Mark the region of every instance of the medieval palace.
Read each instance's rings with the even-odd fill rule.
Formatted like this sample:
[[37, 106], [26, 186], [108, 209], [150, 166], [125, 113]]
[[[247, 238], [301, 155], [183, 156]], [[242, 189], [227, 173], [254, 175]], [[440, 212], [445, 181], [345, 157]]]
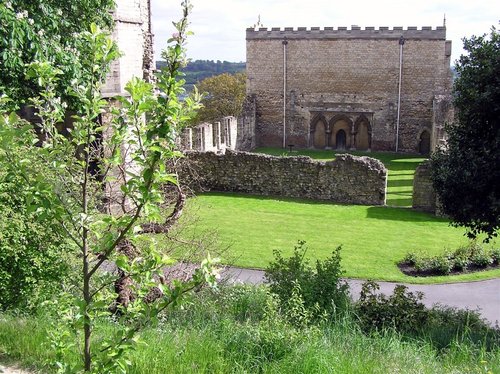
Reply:
[[452, 114], [450, 99], [452, 77], [450, 68], [451, 42], [446, 40], [446, 27], [422, 27], [364, 28], [353, 26], [349, 28], [271, 28], [247, 29], [247, 94], [255, 103], [255, 145], [285, 147], [291, 145], [303, 148], [392, 151], [429, 153], [442, 138], [444, 124]]

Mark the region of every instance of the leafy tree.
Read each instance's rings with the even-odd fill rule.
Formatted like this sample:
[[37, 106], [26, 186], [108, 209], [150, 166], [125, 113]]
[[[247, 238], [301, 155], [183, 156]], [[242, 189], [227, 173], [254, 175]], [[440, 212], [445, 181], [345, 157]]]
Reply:
[[454, 225], [467, 227], [469, 237], [475, 237], [480, 233], [487, 233], [487, 239], [495, 237], [500, 226], [500, 33], [493, 27], [489, 38], [485, 35], [464, 40], [464, 49], [469, 53], [460, 57], [457, 69], [457, 77], [454, 87], [454, 103], [456, 110], [456, 121], [446, 128], [449, 137], [447, 147], [436, 152], [432, 158], [432, 176], [433, 184], [442, 205], [444, 213], [450, 216]]
[[[28, 74], [40, 87], [40, 96], [30, 100], [38, 111], [44, 136], [40, 147], [32, 148], [36, 156], [22, 155], [22, 145], [34, 144], [38, 139], [33, 129], [13, 114], [3, 114], [0, 129], [1, 152], [11, 161], [9, 167], [25, 180], [32, 198], [25, 200], [26, 207], [38, 221], [50, 217], [67, 240], [59, 250], [72, 253], [80, 260], [80, 272], [72, 289], [61, 298], [57, 310], [59, 325], [52, 331], [53, 345], [62, 351], [81, 344], [82, 361], [79, 367], [70, 367], [63, 362], [57, 362], [61, 372], [127, 372], [128, 362], [126, 352], [135, 347], [137, 331], [168, 307], [179, 303], [183, 294], [214, 278], [210, 260], [205, 260], [190, 281], [165, 284], [162, 269], [172, 262], [157, 250], [153, 236], [141, 237], [141, 249], [135, 246], [139, 236], [148, 231], [146, 227], [162, 227], [165, 233], [180, 214], [176, 208], [163, 224], [161, 206], [164, 201], [164, 185], [178, 186], [176, 175], [165, 166], [180, 155], [175, 151], [175, 136], [177, 128], [192, 115], [192, 111], [198, 107], [198, 100], [188, 98], [182, 101], [177, 98], [183, 91], [180, 69], [186, 64], [185, 47], [190, 6], [189, 1], [183, 1], [183, 19], [174, 24], [178, 30], [161, 56], [167, 60], [166, 68], [159, 74], [156, 86], [134, 77], [125, 87], [129, 97], [118, 97], [119, 107], [110, 110], [110, 123], [101, 123], [99, 119], [109, 104], [99, 96], [107, 67], [118, 55], [116, 47], [107, 34], [93, 24], [88, 32], [82, 32], [79, 39], [86, 52], [80, 56], [81, 66], [88, 67], [91, 73], [71, 82], [69, 91], [77, 104], [73, 124], [67, 137], [58, 126], [66, 108], [57, 87], [65, 73], [49, 60], [35, 61], [29, 65]], [[112, 334], [98, 338], [94, 333], [100, 319], [110, 317], [110, 310], [118, 322]], [[117, 198], [120, 203], [115, 214], [104, 214], [102, 207], [108, 196]], [[114, 262], [118, 268], [116, 273], [101, 270], [104, 262]], [[33, 158], [42, 160], [49, 170], [48, 174], [38, 168]], [[68, 339], [70, 330], [83, 338], [80, 343]], [[92, 164], [98, 164], [98, 173], [93, 172]], [[101, 138], [102, 147], [96, 146]]]
[[114, 0], [9, 0], [0, 2], [0, 94], [3, 90], [11, 100], [12, 109], [29, 103], [28, 99], [37, 95], [40, 91], [40, 87], [32, 80], [27, 77], [27, 69], [30, 63], [45, 58], [61, 70], [56, 88], [65, 101], [69, 101], [70, 105], [76, 103], [66, 91], [73, 79], [80, 79], [84, 76], [89, 76], [91, 72], [82, 68], [79, 63], [80, 55], [83, 51], [78, 46], [80, 33], [89, 30], [90, 25], [94, 23], [109, 30], [113, 23], [111, 11], [114, 7]]
[[203, 108], [201, 108], [196, 119], [199, 122], [212, 122], [217, 121], [226, 116], [237, 116], [241, 113], [243, 104], [245, 97], [245, 93], [246, 75], [242, 73], [238, 73], [233, 75], [226, 73], [207, 78], [200, 82], [197, 89], [205, 96], [202, 100]]

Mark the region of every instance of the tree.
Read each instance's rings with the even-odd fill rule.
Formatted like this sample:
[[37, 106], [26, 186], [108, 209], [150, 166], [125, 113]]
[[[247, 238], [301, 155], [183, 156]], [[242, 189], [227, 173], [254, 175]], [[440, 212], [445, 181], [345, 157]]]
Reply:
[[485, 35], [464, 40], [464, 49], [469, 53], [460, 57], [454, 87], [454, 103], [456, 111], [456, 121], [445, 128], [449, 136], [446, 148], [437, 151], [431, 158], [433, 184], [442, 206], [443, 212], [450, 217], [454, 225], [467, 227], [469, 237], [475, 237], [481, 233], [486, 233], [488, 239], [495, 237], [500, 226], [500, 33], [493, 27], [489, 38]]
[[225, 73], [219, 75], [207, 78], [201, 81], [198, 87], [198, 91], [203, 93], [204, 97], [202, 100], [203, 108], [201, 108], [196, 119], [199, 122], [215, 122], [226, 116], [237, 116], [241, 113], [243, 104], [245, 97], [246, 74], [242, 73], [238, 73], [233, 75]]
[[[77, 104], [73, 124], [67, 136], [58, 125], [65, 111], [64, 100], [59, 96], [58, 83], [64, 72], [47, 59], [32, 62], [28, 68], [28, 74], [40, 88], [40, 96], [30, 100], [37, 110], [45, 136], [40, 147], [32, 148], [37, 160], [42, 160], [50, 171], [48, 178], [32, 159], [18, 151], [25, 145], [33, 145], [38, 139], [32, 126], [26, 124], [14, 114], [3, 114], [0, 123], [0, 152], [11, 160], [7, 168], [24, 180], [31, 198], [25, 200], [26, 208], [34, 214], [34, 219], [52, 218], [67, 240], [60, 248], [61, 252], [72, 252], [80, 262], [80, 271], [73, 289], [62, 298], [59, 313], [62, 324], [53, 331], [68, 330], [80, 331], [82, 359], [80, 367], [67, 367], [64, 362], [57, 363], [63, 372], [126, 372], [129, 364], [125, 354], [136, 344], [136, 332], [170, 306], [180, 302], [182, 295], [205, 283], [215, 281], [210, 260], [205, 260], [189, 282], [178, 281], [168, 285], [162, 283], [163, 268], [172, 261], [157, 249], [153, 237], [141, 237], [141, 247], [135, 245], [146, 228], [163, 226], [164, 233], [180, 215], [177, 206], [165, 221], [161, 209], [164, 185], [178, 186], [177, 175], [167, 168], [167, 163], [181, 155], [175, 150], [175, 135], [179, 126], [190, 117], [199, 104], [196, 99], [188, 98], [182, 101], [178, 98], [183, 92], [180, 70], [186, 62], [185, 49], [190, 2], [183, 1], [183, 18], [174, 24], [177, 29], [162, 56], [167, 61], [166, 67], [158, 76], [156, 86], [134, 77], [125, 87], [129, 97], [118, 97], [119, 106], [111, 110], [109, 124], [98, 120], [104, 112], [109, 111], [108, 104], [100, 95], [106, 68], [119, 54], [110, 37], [94, 24], [78, 38], [86, 52], [80, 56], [80, 64], [92, 73], [73, 80], [68, 89]], [[111, 308], [118, 323], [110, 336], [96, 337], [97, 321], [110, 316]], [[107, 193], [118, 195], [121, 209], [114, 214], [105, 214], [102, 209]], [[55, 346], [67, 349], [76, 343], [66, 340], [67, 331], [54, 335]], [[101, 270], [104, 262], [114, 262], [118, 268], [117, 274]], [[127, 300], [117, 299], [115, 291], [117, 287], [128, 294]], [[117, 180], [122, 182], [119, 189], [110, 191], [109, 186]], [[92, 171], [92, 163], [98, 164], [98, 173]], [[103, 147], [95, 147], [100, 138]]]
[[12, 110], [28, 104], [28, 99], [39, 94], [40, 89], [33, 80], [27, 78], [27, 69], [30, 63], [42, 58], [46, 59], [61, 70], [56, 89], [62, 97], [71, 107], [75, 102], [66, 91], [72, 80], [88, 76], [91, 72], [81, 69], [79, 62], [81, 50], [78, 46], [80, 32], [88, 31], [92, 23], [109, 30], [113, 23], [111, 12], [114, 7], [114, 0], [10, 0], [0, 2], [0, 92], [4, 92], [11, 98]]

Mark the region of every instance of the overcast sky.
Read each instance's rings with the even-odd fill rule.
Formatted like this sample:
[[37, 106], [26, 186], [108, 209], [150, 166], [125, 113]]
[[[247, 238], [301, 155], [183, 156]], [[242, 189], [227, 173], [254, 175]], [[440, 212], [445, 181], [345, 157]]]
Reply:
[[[500, 0], [367, 0], [363, 1], [349, 0], [340, 1], [328, 0], [191, 0], [194, 6], [190, 21], [190, 28], [195, 34], [188, 41], [188, 57], [192, 59], [216, 60], [236, 62], [245, 61], [245, 29], [255, 24], [259, 16], [264, 27], [333, 27], [357, 25], [363, 28], [367, 26], [387, 26], [391, 28], [395, 26], [417, 26], [420, 30], [421, 26], [441, 26], [446, 13], [447, 39], [452, 40], [452, 63], [463, 53], [461, 39], [465, 36], [488, 34], [492, 24], [498, 29], [500, 17]], [[173, 33], [172, 21], [181, 19], [181, 0], [152, 0], [153, 22], [153, 31], [155, 35], [155, 56], [159, 59], [160, 50], [165, 47], [166, 41]]]

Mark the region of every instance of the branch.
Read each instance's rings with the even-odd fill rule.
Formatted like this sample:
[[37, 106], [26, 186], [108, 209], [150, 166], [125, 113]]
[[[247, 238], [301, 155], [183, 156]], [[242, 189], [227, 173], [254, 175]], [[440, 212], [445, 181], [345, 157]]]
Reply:
[[157, 223], [146, 223], [141, 225], [142, 229], [139, 234], [151, 233], [158, 234], [162, 233], [164, 234], [168, 233], [173, 226], [179, 219], [181, 216], [186, 203], [186, 196], [179, 185], [176, 185], [177, 193], [177, 201], [174, 209], [170, 215], [168, 216], [163, 224]]

